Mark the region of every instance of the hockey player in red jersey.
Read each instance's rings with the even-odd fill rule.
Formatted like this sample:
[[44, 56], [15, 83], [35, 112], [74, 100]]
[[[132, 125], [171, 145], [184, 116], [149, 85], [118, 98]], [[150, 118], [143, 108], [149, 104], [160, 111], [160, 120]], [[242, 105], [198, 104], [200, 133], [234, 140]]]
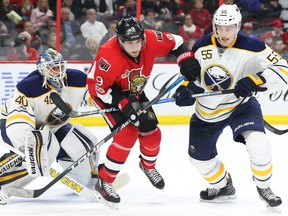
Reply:
[[100, 182], [96, 184], [96, 190], [100, 192], [103, 198], [110, 203], [120, 203], [120, 197], [113, 188], [112, 183], [120, 171], [137, 139], [139, 140], [141, 153], [139, 166], [154, 186], [159, 189], [163, 189], [165, 185], [163, 178], [155, 168], [156, 161], [160, 148], [161, 132], [158, 126], [158, 120], [152, 108], [148, 109], [146, 113], [138, 116], [137, 112], [148, 99], [145, 95], [144, 88], [149, 78], [155, 58], [171, 54], [176, 55], [181, 73], [189, 80], [195, 80], [200, 70], [198, 62], [194, 58], [193, 53], [184, 48], [182, 37], [169, 33], [143, 29], [141, 25], [135, 18], [130, 16], [119, 19], [116, 29], [117, 36], [113, 37], [99, 49], [97, 56], [90, 69], [87, 80], [89, 91], [97, 107], [101, 109], [112, 107], [119, 107], [120, 111], [102, 114], [111, 130], [113, 130], [129, 118], [132, 123], [127, 126], [114, 136], [113, 140], [107, 151], [105, 163], [99, 169]]

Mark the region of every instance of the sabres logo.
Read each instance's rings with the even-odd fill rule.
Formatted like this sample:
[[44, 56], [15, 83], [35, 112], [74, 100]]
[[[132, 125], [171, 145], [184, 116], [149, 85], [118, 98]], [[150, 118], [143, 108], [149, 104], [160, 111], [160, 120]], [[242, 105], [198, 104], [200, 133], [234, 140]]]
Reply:
[[[64, 114], [59, 108], [55, 107], [49, 114], [46, 120], [46, 123], [49, 125], [53, 126], [57, 126], [62, 124], [66, 122], [66, 120], [70, 117]], [[69, 107], [71, 107], [70, 105], [66, 103]]]
[[212, 65], [205, 69], [203, 78], [203, 82], [206, 87], [211, 91], [219, 91], [226, 90], [230, 88], [233, 82], [233, 79], [231, 74], [227, 69], [220, 65]]

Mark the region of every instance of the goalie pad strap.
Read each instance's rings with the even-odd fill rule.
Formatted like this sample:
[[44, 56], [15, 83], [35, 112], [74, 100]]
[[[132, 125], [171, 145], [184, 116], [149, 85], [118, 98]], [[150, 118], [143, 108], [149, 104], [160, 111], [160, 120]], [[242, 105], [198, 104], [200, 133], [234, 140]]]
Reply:
[[28, 174], [34, 177], [43, 176], [49, 176], [49, 170], [50, 164], [52, 164], [56, 157], [60, 149], [59, 144], [54, 134], [49, 130], [34, 130], [28, 132], [24, 140], [25, 145], [25, 153], [27, 165]]

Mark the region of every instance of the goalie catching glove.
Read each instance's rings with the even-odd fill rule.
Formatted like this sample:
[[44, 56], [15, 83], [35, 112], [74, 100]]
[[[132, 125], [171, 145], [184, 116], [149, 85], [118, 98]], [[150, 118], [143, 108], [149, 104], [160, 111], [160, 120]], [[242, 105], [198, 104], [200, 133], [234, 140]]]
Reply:
[[196, 99], [192, 97], [193, 94], [202, 93], [204, 92], [204, 88], [203, 90], [202, 88], [197, 86], [194, 82], [189, 82], [188, 85], [182, 85], [178, 87], [173, 97], [174, 97], [176, 105], [180, 106], [190, 106], [194, 104]]
[[260, 72], [255, 74], [250, 74], [247, 76], [237, 81], [236, 85], [235, 86], [234, 93], [237, 98], [242, 97], [248, 97], [252, 96], [252, 92], [255, 91], [259, 90], [263, 91], [268, 89], [264, 87], [258, 87], [261, 85], [266, 83], [266, 79], [262, 76], [261, 77], [262, 72]]

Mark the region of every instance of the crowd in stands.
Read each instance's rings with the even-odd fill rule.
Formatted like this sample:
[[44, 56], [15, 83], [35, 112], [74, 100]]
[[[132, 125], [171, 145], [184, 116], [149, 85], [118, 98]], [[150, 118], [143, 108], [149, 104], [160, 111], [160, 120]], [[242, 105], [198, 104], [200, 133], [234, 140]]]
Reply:
[[[66, 60], [93, 60], [97, 54], [98, 48], [115, 35], [116, 21], [121, 17], [128, 15], [136, 16], [137, 7], [136, 0], [62, 0], [61, 15], [61, 34], [60, 36], [61, 52]], [[56, 15], [56, 0], [0, 0], [0, 60], [36, 60], [40, 52], [50, 47], [56, 49], [57, 34]], [[196, 41], [203, 36], [212, 32], [212, 23], [213, 15], [219, 4], [219, 0], [142, 0], [141, 7], [141, 23], [145, 29], [153, 29], [159, 31], [168, 31], [182, 36], [187, 47], [191, 49]], [[264, 41], [288, 61], [288, 32], [281, 19], [281, 14], [284, 9], [280, 0], [223, 0], [227, 4], [238, 4], [243, 16], [242, 28], [241, 32], [252, 37], [257, 37]], [[175, 58], [169, 56], [155, 61], [175, 61]]]

